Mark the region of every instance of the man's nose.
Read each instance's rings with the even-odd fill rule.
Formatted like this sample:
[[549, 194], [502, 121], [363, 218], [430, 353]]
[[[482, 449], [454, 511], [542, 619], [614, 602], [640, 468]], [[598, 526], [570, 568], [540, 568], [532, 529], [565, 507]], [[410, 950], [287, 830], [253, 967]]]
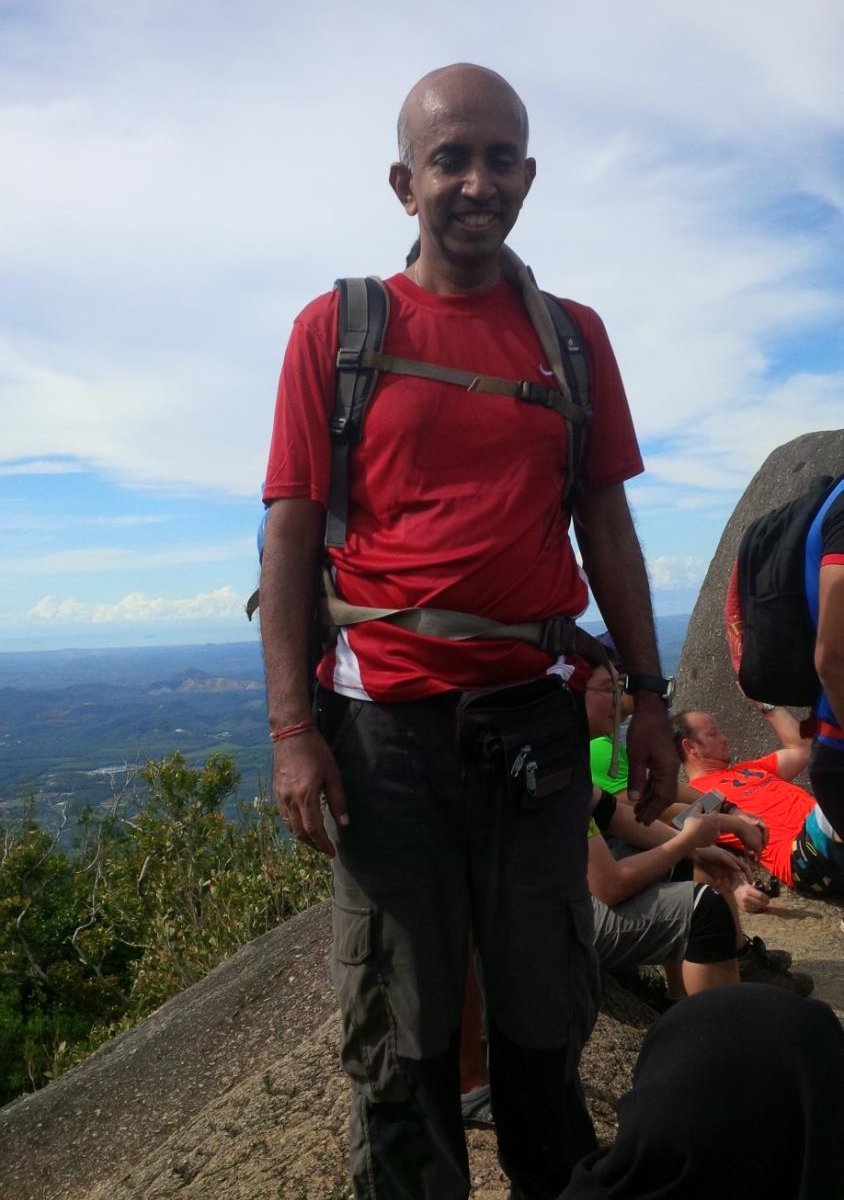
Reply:
[[494, 194], [495, 186], [490, 170], [485, 163], [480, 161], [471, 163], [464, 176], [462, 191], [475, 199], [486, 199]]

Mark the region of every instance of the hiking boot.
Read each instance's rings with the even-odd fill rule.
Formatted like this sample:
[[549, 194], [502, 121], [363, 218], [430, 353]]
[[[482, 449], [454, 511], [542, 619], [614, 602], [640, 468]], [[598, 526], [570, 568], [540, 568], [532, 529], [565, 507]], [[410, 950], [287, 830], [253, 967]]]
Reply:
[[[787, 968], [779, 965], [771, 952], [767, 951], [760, 937], [750, 939], [743, 953], [738, 956], [740, 979], [745, 982], [756, 982], [784, 988], [802, 996], [808, 996], [813, 991], [814, 983], [810, 975], [800, 972], [792, 972]], [[787, 955], [789, 962], [791, 957], [785, 952], [780, 952]]]
[[739, 951], [738, 958], [741, 974], [744, 979], [742, 964], [751, 959], [770, 970], [777, 971], [787, 971], [792, 965], [792, 954], [785, 950], [769, 950], [761, 937], [755, 936], [747, 939], [743, 950]]

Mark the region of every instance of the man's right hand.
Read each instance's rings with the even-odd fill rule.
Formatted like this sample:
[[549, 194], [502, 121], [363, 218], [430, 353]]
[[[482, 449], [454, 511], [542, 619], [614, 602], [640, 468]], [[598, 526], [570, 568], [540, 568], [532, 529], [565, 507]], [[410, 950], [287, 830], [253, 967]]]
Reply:
[[746, 852], [756, 859], [760, 857], [768, 841], [769, 832], [767, 824], [759, 818], [743, 814], [731, 814], [721, 817], [723, 833], [732, 833], [741, 841]]
[[771, 903], [769, 897], [754, 887], [752, 883], [745, 883], [736, 888], [734, 895], [739, 909], [746, 913], [758, 913], [766, 911]]
[[331, 857], [335, 857], [335, 848], [325, 828], [322, 804], [324, 798], [337, 825], [348, 825], [346, 800], [339, 772], [329, 746], [317, 730], [309, 730], [293, 737], [283, 739], [275, 743], [273, 769], [273, 790], [278, 808], [283, 821], [294, 837]]
[[721, 833], [721, 821], [717, 814], [703, 812], [702, 805], [693, 809], [685, 821], [682, 829], [677, 837], [683, 839], [688, 846], [690, 850], [706, 847], [713, 845]]

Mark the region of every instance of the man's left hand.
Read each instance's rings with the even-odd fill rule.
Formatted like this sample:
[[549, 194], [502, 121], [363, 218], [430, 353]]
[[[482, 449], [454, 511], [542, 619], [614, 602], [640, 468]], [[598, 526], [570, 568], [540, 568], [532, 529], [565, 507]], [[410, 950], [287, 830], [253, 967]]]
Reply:
[[651, 824], [667, 806], [676, 802], [679, 761], [675, 750], [666, 707], [660, 696], [646, 692], [639, 692], [636, 697], [636, 705], [627, 737], [627, 748], [629, 761], [628, 794], [633, 803], [636, 819], [645, 824]]
[[741, 858], [718, 846], [711, 846], [697, 849], [692, 856], [695, 863], [706, 872], [718, 890], [726, 892], [732, 892], [744, 884], [750, 883], [752, 876], [748, 864]]

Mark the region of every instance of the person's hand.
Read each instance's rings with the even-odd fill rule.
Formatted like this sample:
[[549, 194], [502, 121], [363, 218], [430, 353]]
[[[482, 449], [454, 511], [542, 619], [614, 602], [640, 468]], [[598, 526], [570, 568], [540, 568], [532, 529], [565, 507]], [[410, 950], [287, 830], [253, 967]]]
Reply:
[[320, 733], [314, 729], [274, 743], [273, 790], [282, 820], [294, 838], [334, 858], [335, 849], [325, 828], [322, 807], [323, 798], [338, 825], [348, 825], [345, 794], [337, 767], [330, 749]]
[[[766, 821], [761, 817], [755, 814], [743, 810], [740, 812], [732, 814], [738, 819], [757, 828], [762, 838], [762, 850], [768, 845], [770, 834], [770, 830]], [[736, 835], [742, 838], [740, 833]]]
[[766, 911], [771, 903], [768, 896], [749, 883], [744, 883], [737, 888], [734, 893], [738, 908], [743, 912], [752, 914]]
[[717, 845], [696, 848], [692, 855], [695, 864], [707, 873], [716, 889], [723, 892], [732, 892], [742, 885], [751, 881], [752, 875], [748, 862]]
[[682, 829], [678, 835], [690, 849], [695, 849], [712, 846], [721, 833], [721, 819], [716, 813], [704, 813], [701, 805], [695, 804], [685, 821]]
[[769, 833], [768, 825], [759, 818], [747, 817], [743, 815], [733, 814], [731, 818], [731, 823], [729, 828], [724, 831], [734, 833], [739, 839], [747, 852], [757, 859], [761, 854], [767, 844]]
[[672, 738], [666, 706], [658, 695], [640, 691], [636, 697], [636, 705], [627, 736], [627, 749], [629, 762], [628, 795], [632, 802], [637, 820], [645, 824], [651, 824], [667, 806], [676, 802], [679, 763]]

